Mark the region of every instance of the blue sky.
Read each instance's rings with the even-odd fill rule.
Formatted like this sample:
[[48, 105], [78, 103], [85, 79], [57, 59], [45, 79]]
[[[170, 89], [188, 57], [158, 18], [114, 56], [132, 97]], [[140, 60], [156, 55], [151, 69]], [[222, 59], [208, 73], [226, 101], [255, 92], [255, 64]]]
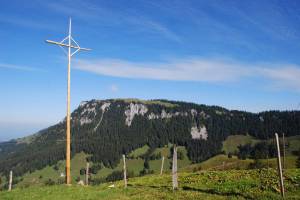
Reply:
[[68, 18], [72, 17], [73, 38], [83, 47], [93, 48], [92, 52], [82, 52], [73, 57], [71, 85], [72, 111], [82, 100], [132, 97], [144, 99], [162, 98], [223, 106], [227, 108], [257, 112], [270, 109], [289, 110], [300, 109], [300, 2], [295, 0], [271, 1], [178, 1], [139, 1], [135, 0], [103, 1], [90, 0], [54, 1], [30, 0], [32, 1], [2, 0], [0, 4], [0, 40], [1, 44], [0, 63], [0, 87], [1, 91], [0, 106], [0, 141], [27, 135], [58, 122], [65, 116], [66, 106], [66, 72], [67, 60], [60, 48], [44, 43], [45, 39], [60, 41], [67, 35]]

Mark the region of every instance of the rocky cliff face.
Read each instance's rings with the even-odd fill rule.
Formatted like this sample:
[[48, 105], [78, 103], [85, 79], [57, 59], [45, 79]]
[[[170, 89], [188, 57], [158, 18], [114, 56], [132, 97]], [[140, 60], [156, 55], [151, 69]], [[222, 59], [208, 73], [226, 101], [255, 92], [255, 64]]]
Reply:
[[[150, 121], [161, 120], [174, 118], [179, 116], [182, 117], [188, 117], [197, 118], [198, 116], [204, 118], [202, 119], [206, 119], [210, 116], [208, 114], [207, 116], [203, 110], [198, 113], [196, 109], [187, 109], [184, 111], [179, 112], [172, 109], [167, 113], [166, 108], [160, 109], [158, 113], [150, 112], [148, 108], [148, 102], [143, 103], [138, 101], [135, 102], [128, 102], [128, 104], [122, 105], [117, 103], [117, 108], [124, 108], [124, 124], [129, 127], [130, 127], [136, 116], [144, 117]], [[106, 111], [108, 111], [112, 103], [116, 103], [110, 100], [104, 101], [99, 100], [95, 100], [92, 102], [82, 102], [77, 110], [73, 113], [72, 118], [73, 122], [76, 121], [82, 126], [88, 124], [94, 124], [94, 122], [97, 122], [93, 130], [96, 131], [100, 126]], [[208, 136], [207, 130], [204, 124], [198, 124], [192, 123], [190, 129], [191, 139], [202, 139], [207, 140]], [[158, 101], [157, 104], [150, 104], [150, 107], [160, 105], [161, 102]], [[174, 107], [179, 106], [174, 104]], [[97, 121], [97, 118], [101, 118]]]

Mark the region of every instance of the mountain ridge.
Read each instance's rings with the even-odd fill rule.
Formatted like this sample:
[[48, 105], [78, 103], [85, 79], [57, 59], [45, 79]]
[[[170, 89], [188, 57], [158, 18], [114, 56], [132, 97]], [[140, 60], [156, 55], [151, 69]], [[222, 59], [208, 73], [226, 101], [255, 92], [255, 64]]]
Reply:
[[[134, 102], [138, 103], [136, 102], [147, 104], [159, 104], [169, 106], [179, 106], [175, 103], [185, 103], [198, 105], [203, 106], [207, 106], [207, 107], [224, 109], [228, 111], [232, 111], [243, 112], [247, 113], [258, 114], [266, 112], [300, 112], [299, 110], [295, 109], [287, 110], [289, 109], [283, 110], [277, 109], [273, 109], [256, 112], [249, 111], [236, 109], [229, 109], [225, 107], [217, 105], [197, 104], [199, 103], [176, 100], [162, 99], [149, 99], [129, 98], [113, 98], [111, 99], [98, 99], [84, 100], [80, 102], [78, 107], [74, 109], [76, 110], [82, 104], [93, 101], [115, 101]], [[10, 139], [11, 140], [6, 140], [0, 141], [0, 143], [5, 143], [11, 141], [15, 141], [22, 142], [22, 141], [35, 135], [46, 129], [64, 121], [66, 119], [64, 118], [63, 120], [59, 121], [55, 124], [49, 126], [49, 127], [42, 129], [37, 132], [27, 136]], [[174, 104], [170, 104], [166, 102], [171, 102]]]
[[[125, 154], [146, 144], [151, 148], [160, 147], [169, 143], [181, 145], [187, 148], [189, 159], [196, 163], [206, 159], [221, 152], [222, 142], [230, 135], [247, 134], [260, 139], [272, 138], [275, 132], [285, 132], [286, 136], [298, 135], [300, 131], [300, 111], [268, 111], [257, 113], [253, 113], [226, 109], [222, 107], [176, 101], [162, 100], [116, 99], [94, 100], [84, 101], [71, 113], [72, 154], [82, 151], [92, 156], [88, 159], [94, 162], [98, 162], [108, 167], [115, 167], [120, 158], [121, 154]], [[40, 131], [32, 136], [6, 143], [0, 143], [0, 173], [6, 174], [9, 170], [13, 169], [16, 175], [21, 175], [28, 171], [32, 171], [57, 162], [65, 158], [65, 119], [60, 122]]]

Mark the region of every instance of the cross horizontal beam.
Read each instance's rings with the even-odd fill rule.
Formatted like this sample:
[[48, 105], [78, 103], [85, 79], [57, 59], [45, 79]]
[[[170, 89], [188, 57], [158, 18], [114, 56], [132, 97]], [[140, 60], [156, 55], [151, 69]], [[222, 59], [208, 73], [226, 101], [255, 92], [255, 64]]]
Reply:
[[70, 45], [58, 42], [57, 42], [50, 40], [46, 40], [47, 43], [53, 44], [65, 47], [68, 47], [80, 50], [90, 51], [91, 49], [86, 48], [82, 48], [77, 46]]

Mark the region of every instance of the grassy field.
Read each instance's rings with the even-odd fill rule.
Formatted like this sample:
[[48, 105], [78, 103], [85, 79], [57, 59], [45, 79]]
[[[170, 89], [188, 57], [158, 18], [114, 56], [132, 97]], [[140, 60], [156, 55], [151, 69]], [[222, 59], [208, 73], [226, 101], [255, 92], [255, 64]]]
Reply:
[[150, 149], [148, 145], [143, 145], [145, 146], [136, 149], [129, 154], [130, 157], [132, 157], [136, 158], [144, 154]]
[[[30, 173], [26, 173], [23, 177], [23, 181], [22, 181], [17, 185], [20, 187], [26, 187], [29, 185], [34, 185], [32, 184], [39, 185], [43, 185], [47, 180], [51, 179], [56, 181], [59, 180], [63, 181], [65, 177], [60, 177], [61, 173], [64, 173], [65, 169], [65, 161], [63, 160], [61, 161], [60, 161], [56, 164], [58, 168], [57, 170], [54, 169], [54, 165], [52, 166], [48, 166], [40, 170], [36, 170], [35, 172]], [[75, 184], [75, 180], [78, 176], [82, 179], [84, 178], [82, 174], [81, 177], [79, 172], [81, 168], [85, 168], [86, 166], [86, 159], [87, 155], [83, 153], [79, 153], [74, 156], [71, 161], [71, 167], [72, 165], [71, 171], [72, 179]]]
[[238, 146], [241, 145], [250, 144], [254, 144], [258, 142], [259, 140], [256, 139], [251, 136], [247, 135], [231, 135], [230, 137], [229, 135], [223, 143], [223, 147], [222, 149], [226, 154], [231, 153], [233, 153], [237, 151], [238, 151]]
[[[135, 176], [138, 176], [140, 171], [143, 169], [144, 164], [144, 160], [139, 158], [135, 159], [128, 159], [126, 160], [127, 170], [133, 172]], [[123, 161], [121, 158], [120, 161], [117, 167], [113, 168], [114, 169], [108, 168], [102, 168], [101, 171], [100, 169], [96, 175], [93, 175], [93, 177], [102, 178], [106, 177], [108, 175], [114, 171], [122, 171], [123, 169]]]
[[300, 135], [295, 136], [287, 137], [287, 143], [288, 147], [287, 150], [287, 154], [292, 154], [293, 151], [297, 151], [300, 150]]
[[[221, 154], [213, 157], [203, 162], [189, 165], [178, 170], [180, 171], [191, 172], [197, 170], [221, 170], [242, 169], [248, 169], [250, 164], [255, 162], [254, 161], [253, 159], [249, 159], [241, 160], [236, 157], [237, 156], [232, 156], [232, 158], [228, 158], [228, 156], [223, 154]], [[286, 159], [285, 164], [285, 168], [290, 169], [294, 169], [296, 168], [296, 164], [297, 156], [287, 156]], [[276, 157], [271, 159], [263, 159], [259, 160], [266, 166], [270, 166], [268, 167], [275, 169], [277, 168], [277, 161]]]
[[[265, 169], [261, 170], [240, 170], [218, 171], [201, 171], [193, 173], [184, 172], [179, 174], [179, 187], [177, 191], [172, 191], [171, 185], [171, 174], [165, 174], [161, 176], [157, 175], [152, 175], [134, 178], [128, 180], [128, 186], [125, 190], [122, 180], [114, 183], [106, 183], [99, 186], [79, 186], [75, 185], [69, 186], [62, 185], [50, 186], [37, 186], [23, 189], [17, 188], [10, 192], [2, 191], [0, 194], [0, 200], [18, 199], [27, 200], [38, 200], [42, 199], [47, 200], [57, 199], [61, 200], [76, 199], [87, 199], [91, 200], [96, 199], [182, 199], [236, 199], [281, 199], [279, 191], [277, 175], [276, 171], [271, 169]], [[300, 199], [300, 169], [286, 170], [284, 174], [285, 178], [286, 199]], [[116, 186], [113, 188], [108, 188], [112, 184]]]
[[[253, 136], [245, 135], [231, 135], [230, 137], [229, 135], [223, 143], [223, 147], [222, 149], [226, 154], [231, 153], [238, 151], [238, 146], [240, 145], [251, 144], [253, 145], [264, 140], [259, 140], [252, 137]], [[293, 151], [298, 151], [300, 148], [300, 135], [298, 135], [296, 136], [286, 137], [286, 141], [285, 142], [287, 147], [286, 150], [286, 154], [288, 155], [292, 155]], [[270, 142], [274, 140], [272, 139], [267, 140]], [[279, 135], [280, 137], [282, 136], [280, 135]]]
[[[159, 175], [161, 163], [161, 159], [149, 161], [150, 169], [154, 170], [154, 174], [141, 177], [130, 178], [128, 182], [128, 188], [124, 190], [122, 181], [118, 181], [114, 183], [105, 183], [98, 186], [81, 186], [77, 185], [75, 180], [78, 176], [82, 181], [85, 176], [79, 174], [80, 169], [85, 167], [87, 155], [83, 153], [76, 154], [71, 161], [71, 171], [73, 182], [72, 186], [59, 185], [51, 186], [45, 186], [45, 183], [48, 179], [64, 181], [64, 177], [60, 177], [60, 173], [64, 171], [64, 161], [60, 161], [56, 164], [58, 169], [54, 169], [54, 166], [50, 166], [32, 173], [28, 173], [23, 176], [23, 181], [14, 186], [13, 191], [9, 192], [4, 191], [0, 192], [0, 199], [22, 199], [26, 200], [45, 199], [60, 199], [64, 200], [71, 199], [155, 199], [262, 199], [280, 199], [278, 184], [277, 174], [275, 170], [277, 163], [276, 159], [260, 160], [274, 169], [246, 170], [250, 163], [254, 162], [252, 159], [240, 160], [235, 156], [229, 157], [223, 154], [215, 156], [201, 163], [191, 164], [184, 147], [179, 146], [178, 151], [182, 152], [183, 160], [178, 160], [179, 178], [179, 189], [173, 192], [171, 187], [170, 162], [170, 151], [171, 145], [167, 145], [163, 147], [155, 149], [154, 154], [160, 154], [165, 157], [164, 175]], [[284, 173], [287, 199], [300, 199], [300, 169], [295, 169], [296, 156], [290, 156], [293, 150], [298, 149], [299, 141], [299, 137], [295, 136], [287, 139], [289, 145], [286, 160], [286, 169]], [[136, 177], [144, 166], [144, 160], [138, 157], [147, 152], [149, 146], [144, 146], [135, 150], [128, 155], [132, 158], [127, 160], [127, 169], [134, 172]], [[229, 151], [233, 151], [236, 146], [244, 139], [255, 143], [254, 139], [247, 136], [234, 136], [226, 139], [224, 147]], [[102, 168], [96, 175], [92, 175], [92, 178], [104, 178], [115, 170], [121, 171], [124, 167], [121, 159], [117, 167], [113, 169], [107, 168]], [[113, 189], [108, 186], [112, 184], [116, 185]]]
[[250, 163], [254, 162], [253, 161], [252, 159], [240, 160], [235, 156], [232, 156], [232, 158], [228, 158], [228, 156], [223, 154], [219, 155], [217, 155], [203, 162], [195, 164], [189, 165], [180, 169], [180, 171], [184, 171], [191, 172], [197, 170], [213, 170], [213, 169], [217, 170], [221, 170], [226, 169], [226, 170], [231, 169], [247, 169]]
[[[59, 162], [55, 165], [59, 168], [55, 171], [54, 166], [48, 166], [40, 170], [31, 173], [27, 173], [23, 176], [23, 180], [17, 185], [23, 187], [34, 184], [39, 185], [44, 184], [47, 180], [51, 179], [56, 181], [65, 179], [59, 175], [64, 172], [65, 166], [65, 160]], [[144, 160], [137, 157], [147, 152], [146, 151], [150, 148], [146, 145], [137, 149], [129, 154], [129, 156], [135, 157], [131, 159], [127, 159], [127, 170], [133, 172], [135, 176], [138, 176], [140, 171], [144, 168]], [[80, 175], [79, 170], [86, 167], [86, 159], [87, 155], [83, 153], [79, 153], [74, 156], [71, 161], [71, 170], [72, 180], [74, 184], [77, 177], [84, 181], [84, 175]], [[90, 175], [94, 178], [104, 178], [115, 170], [122, 171], [123, 167], [123, 161], [121, 158], [119, 164], [114, 168], [108, 168], [104, 167], [100, 170], [94, 175]], [[170, 146], [165, 147], [156, 149], [154, 152], [155, 153], [161, 152], [166, 158], [164, 168], [165, 171], [170, 171], [170, 163], [171, 159], [167, 159], [170, 154]], [[184, 156], [184, 159], [178, 161], [178, 167], [180, 168], [189, 165], [190, 163], [186, 153], [186, 149], [183, 147], [178, 147], [178, 151], [182, 152]], [[161, 159], [157, 160], [149, 160], [150, 169], [155, 171], [154, 172], [159, 174], [161, 163]], [[90, 162], [91, 166], [94, 164]]]
[[[227, 155], [217, 155], [201, 163], [194, 164], [188, 159], [187, 152], [185, 147], [179, 146], [178, 151], [182, 152], [183, 158], [182, 160], [178, 160], [178, 169], [182, 172], [192, 172], [199, 169], [206, 170], [211, 170], [248, 169], [249, 164], [254, 162], [252, 159], [240, 160], [235, 156], [229, 159]], [[51, 179], [56, 182], [64, 180], [64, 177], [60, 177], [60, 173], [64, 172], [65, 165], [65, 161], [59, 161], [57, 164], [58, 169], [54, 170], [54, 166], [48, 166], [42, 169], [34, 172], [25, 174], [22, 181], [17, 184], [18, 187], [26, 187], [29, 185], [44, 185], [47, 180]], [[150, 148], [146, 145], [133, 151], [128, 155], [127, 164], [127, 170], [133, 172], [134, 176], [138, 176], [140, 172], [144, 167], [144, 160], [138, 157], [145, 154]], [[237, 149], [237, 145], [249, 143], [255, 144], [258, 140], [246, 135], [237, 135], [233, 136], [229, 136], [223, 143], [223, 150], [226, 152], [233, 152]], [[71, 174], [73, 183], [76, 183], [76, 179], [84, 180], [84, 175], [80, 175], [80, 169], [85, 168], [87, 155], [83, 153], [79, 153], [74, 156], [71, 161]], [[285, 165], [286, 168], [295, 168], [297, 156], [292, 156], [292, 152], [300, 148], [300, 136], [287, 137], [287, 155]], [[156, 148], [152, 154], [160, 154], [165, 157], [164, 168], [164, 172], [170, 172], [171, 166], [170, 149], [172, 145], [170, 144], [160, 148]], [[113, 169], [104, 167], [96, 174], [91, 175], [92, 178], [105, 178], [115, 170], [122, 171], [123, 167], [123, 162], [121, 158], [119, 164]], [[161, 165], [161, 159], [151, 160], [149, 162], [150, 169], [154, 171], [155, 174], [159, 174]], [[260, 160], [265, 164], [272, 168], [277, 168], [277, 163], [276, 159], [270, 159], [268, 160]], [[4, 177], [2, 177], [3, 183], [6, 182]], [[90, 163], [91, 167], [94, 163]]]
[[169, 103], [170, 102], [165, 102], [157, 100], [144, 100], [133, 98], [128, 98], [124, 99], [115, 99], [117, 100], [121, 100], [127, 103], [142, 103], [148, 105], [146, 104], [150, 105], [152, 104], [157, 105], [161, 105], [167, 107], [174, 107], [178, 106], [177, 104]]
[[[49, 166], [31, 173], [26, 173], [23, 177], [23, 181], [21, 181], [16, 185], [19, 187], [26, 187], [29, 185], [44, 185], [46, 181], [50, 179], [56, 182], [64, 180], [64, 177], [59, 176], [65, 171], [65, 161], [63, 160], [57, 163], [56, 165], [58, 169], [54, 169], [55, 165]], [[129, 155], [130, 159], [128, 158], [126, 162], [127, 164], [127, 170], [133, 172], [134, 176], [138, 176], [140, 172], [144, 167], [144, 160], [138, 157], [146, 152], [150, 148], [146, 145], [133, 151]], [[87, 155], [81, 152], [81, 153], [75, 155], [71, 160], [71, 168], [72, 182], [76, 184], [76, 179], [84, 180], [84, 175], [80, 175], [80, 169], [85, 168], [86, 166], [86, 161]], [[108, 168], [104, 167], [95, 174], [90, 175], [93, 178], [105, 178], [114, 171], [118, 170], [119, 171], [123, 171], [123, 161], [121, 158], [119, 164], [114, 168]], [[167, 145], [161, 148], [157, 148], [153, 153], [154, 154], [161, 153], [161, 155], [165, 156], [164, 171], [170, 171], [170, 165], [171, 159], [169, 159], [171, 145]], [[183, 160], [178, 160], [178, 169], [185, 167], [191, 163], [187, 156], [187, 152], [185, 147], [179, 146], [178, 151], [182, 152], [183, 156]], [[161, 159], [156, 160], [149, 160], [150, 169], [154, 171], [157, 175], [160, 171], [161, 163]], [[94, 165], [90, 162], [90, 166]], [[4, 178], [1, 179], [4, 181]]]
[[[172, 159], [169, 157], [171, 156], [170, 152], [171, 144], [169, 144], [164, 147], [158, 148], [152, 153], [155, 154], [161, 153], [161, 155], [165, 157], [164, 166], [164, 171], [170, 171], [171, 167], [171, 163]], [[182, 153], [184, 159], [178, 160], [178, 169], [180, 169], [187, 166], [191, 164], [191, 161], [188, 159], [187, 152], [186, 148], [182, 146], [178, 146], [177, 149], [177, 151]], [[159, 173], [160, 172], [161, 164], [162, 161], [160, 160], [151, 160], [149, 161], [150, 167], [150, 169], [154, 170], [155, 173]]]

